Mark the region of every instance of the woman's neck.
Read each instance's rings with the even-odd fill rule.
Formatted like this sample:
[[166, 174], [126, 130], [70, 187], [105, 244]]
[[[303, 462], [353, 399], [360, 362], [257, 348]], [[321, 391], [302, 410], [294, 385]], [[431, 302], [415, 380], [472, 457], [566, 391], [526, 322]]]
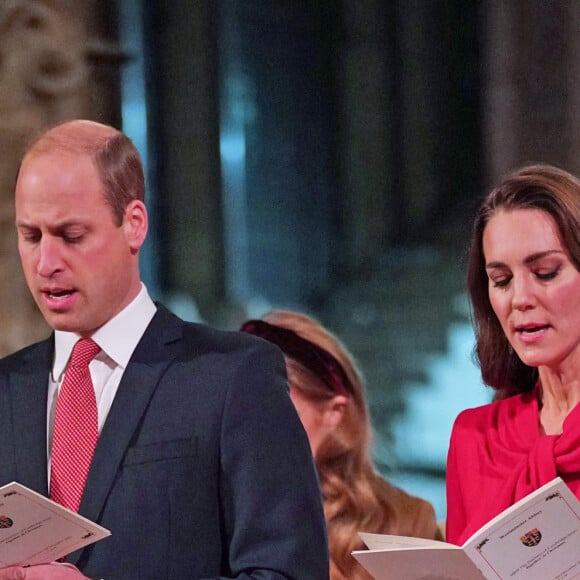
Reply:
[[562, 433], [564, 420], [580, 400], [580, 378], [566, 376], [564, 373], [555, 371], [546, 367], [539, 367], [539, 374], [540, 385], [539, 394], [540, 420], [541, 431], [545, 434], [550, 435], [554, 435]]

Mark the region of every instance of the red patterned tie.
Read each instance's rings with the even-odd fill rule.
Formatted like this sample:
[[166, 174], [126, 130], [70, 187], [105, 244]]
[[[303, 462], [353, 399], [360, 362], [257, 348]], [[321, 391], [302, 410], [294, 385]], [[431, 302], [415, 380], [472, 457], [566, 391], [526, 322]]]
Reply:
[[101, 349], [92, 339], [81, 339], [75, 345], [57, 401], [54, 425], [51, 464], [50, 493], [52, 499], [73, 511], [78, 511], [85, 483], [98, 438], [98, 415], [95, 394], [89, 370], [89, 363]]

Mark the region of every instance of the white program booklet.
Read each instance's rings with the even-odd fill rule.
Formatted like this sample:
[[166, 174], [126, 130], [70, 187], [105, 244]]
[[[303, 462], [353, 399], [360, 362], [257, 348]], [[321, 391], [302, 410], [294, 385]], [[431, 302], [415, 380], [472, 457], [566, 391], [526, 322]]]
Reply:
[[439, 541], [400, 536], [362, 533], [358, 534], [370, 550], [353, 551], [353, 556], [378, 580], [569, 580], [580, 577], [580, 503], [564, 482], [558, 477], [527, 496], [504, 511], [482, 527], [461, 546]]
[[76, 550], [110, 535], [110, 531], [18, 483], [14, 482], [0, 487], [0, 567], [12, 565], [29, 565], [45, 563], [57, 560]]

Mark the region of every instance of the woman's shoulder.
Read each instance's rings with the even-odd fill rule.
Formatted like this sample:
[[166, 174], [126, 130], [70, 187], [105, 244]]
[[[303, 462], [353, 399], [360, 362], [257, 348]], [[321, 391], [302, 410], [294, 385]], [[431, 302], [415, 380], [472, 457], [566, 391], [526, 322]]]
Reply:
[[466, 425], [472, 426], [476, 423], [484, 421], [494, 414], [497, 406], [504, 403], [504, 401], [495, 401], [490, 403], [476, 407], [468, 408], [461, 411], [457, 416], [454, 423], [455, 423], [454, 428], [459, 428]]
[[532, 392], [499, 400], [486, 405], [462, 411], [457, 417], [451, 432], [448, 462], [448, 476], [451, 465], [468, 465], [479, 468], [475, 462], [480, 460], [485, 461], [483, 449], [488, 449], [487, 453], [491, 453], [491, 448], [496, 450], [513, 447], [515, 439], [522, 438], [529, 441], [538, 434], [538, 409], [537, 400]]
[[479, 428], [487, 428], [492, 424], [496, 424], [499, 418], [503, 420], [507, 420], [531, 405], [533, 401], [533, 396], [530, 392], [525, 394], [515, 395], [493, 401], [487, 404], [476, 407], [466, 409], [460, 412], [454, 422], [454, 431], [460, 430], [464, 428], [471, 430]]

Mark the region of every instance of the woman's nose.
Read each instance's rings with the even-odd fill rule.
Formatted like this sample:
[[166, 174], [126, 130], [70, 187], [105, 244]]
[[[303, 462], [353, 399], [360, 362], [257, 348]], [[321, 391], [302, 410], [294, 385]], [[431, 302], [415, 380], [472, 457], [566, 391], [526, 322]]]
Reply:
[[527, 276], [515, 276], [512, 280], [512, 304], [514, 309], [525, 310], [534, 306], [535, 302], [535, 297], [533, 283]]

